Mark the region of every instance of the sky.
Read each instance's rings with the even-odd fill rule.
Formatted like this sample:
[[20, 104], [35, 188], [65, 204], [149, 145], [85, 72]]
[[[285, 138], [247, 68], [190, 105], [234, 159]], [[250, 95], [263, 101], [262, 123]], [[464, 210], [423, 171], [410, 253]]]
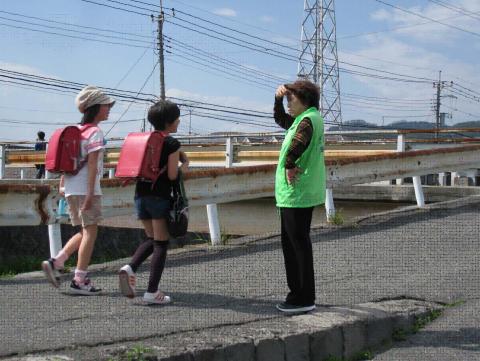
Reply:
[[[446, 86], [441, 91], [442, 112], [448, 113], [447, 124], [480, 119], [480, 75], [478, 71], [478, 56], [480, 52], [480, 1], [476, 0], [336, 0], [335, 5], [336, 32], [340, 74], [342, 121], [361, 119], [378, 125], [391, 123], [402, 119], [434, 122], [433, 102], [436, 92], [432, 84], [440, 75]], [[165, 80], [167, 96], [271, 113], [276, 86], [296, 79], [301, 41], [301, 28], [305, 15], [303, 1], [163, 0], [165, 15]], [[0, 7], [0, 69], [84, 84], [158, 95], [160, 90], [158, 55], [155, 49], [157, 26], [149, 15], [160, 8], [159, 0], [2, 0]], [[17, 84], [0, 73], [0, 141], [17, 141], [34, 140], [38, 130], [44, 130], [48, 137], [54, 129], [80, 121], [81, 116], [74, 105], [75, 91], [58, 91]], [[204, 134], [217, 131], [263, 132], [279, 131], [271, 118], [251, 119], [242, 115], [217, 116], [209, 110], [182, 107], [180, 133]], [[119, 101], [112, 110], [109, 121], [102, 125], [110, 137], [124, 137], [128, 132], [140, 131], [149, 104]], [[265, 51], [255, 51], [260, 43]], [[368, 75], [351, 74], [351, 70]], [[272, 56], [273, 50], [281, 56]]]

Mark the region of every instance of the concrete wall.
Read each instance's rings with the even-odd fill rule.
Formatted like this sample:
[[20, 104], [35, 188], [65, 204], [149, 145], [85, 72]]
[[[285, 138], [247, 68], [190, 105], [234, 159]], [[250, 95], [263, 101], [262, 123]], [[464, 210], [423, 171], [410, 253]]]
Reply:
[[[18, 270], [19, 264], [24, 264], [27, 269], [29, 264], [33, 261], [49, 258], [49, 251], [48, 226], [24, 226], [20, 227], [0, 227], [0, 271], [6, 272], [9, 268]], [[144, 236], [143, 229], [127, 228], [99, 227], [98, 237], [96, 242], [92, 259], [97, 262], [127, 257], [131, 256]], [[71, 225], [62, 225], [62, 243], [65, 244], [68, 239], [77, 231]], [[185, 242], [193, 242], [194, 235], [188, 235], [185, 237], [171, 241], [171, 248], [175, 248], [183, 246]]]

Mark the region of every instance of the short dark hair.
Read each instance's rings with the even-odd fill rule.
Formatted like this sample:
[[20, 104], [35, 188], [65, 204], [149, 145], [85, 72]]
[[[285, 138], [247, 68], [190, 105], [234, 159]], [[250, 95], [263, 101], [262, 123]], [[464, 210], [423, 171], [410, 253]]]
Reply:
[[151, 106], [148, 112], [148, 120], [153, 126], [155, 130], [164, 130], [168, 124], [172, 123], [180, 117], [180, 110], [177, 104], [168, 100], [160, 100]]
[[306, 80], [298, 80], [293, 83], [285, 84], [286, 89], [294, 94], [301, 102], [304, 105], [309, 108], [314, 106], [317, 110], [319, 109], [320, 95], [320, 90], [318, 86], [310, 81]]
[[37, 134], [38, 139], [43, 140], [44, 140], [45, 136], [45, 133], [42, 131], [38, 131]]
[[95, 104], [85, 109], [85, 111], [82, 118], [81, 124], [83, 125], [92, 123], [99, 112], [101, 107], [101, 104]]

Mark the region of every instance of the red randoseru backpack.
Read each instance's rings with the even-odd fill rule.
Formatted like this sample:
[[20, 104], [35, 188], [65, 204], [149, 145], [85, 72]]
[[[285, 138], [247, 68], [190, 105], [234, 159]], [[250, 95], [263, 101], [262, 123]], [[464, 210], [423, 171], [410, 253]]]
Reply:
[[129, 133], [126, 138], [122, 147], [116, 170], [115, 176], [119, 178], [134, 178], [148, 180], [155, 182], [163, 171], [159, 166], [161, 153], [163, 148], [165, 133], [158, 131], [153, 132], [135, 133]]
[[45, 160], [45, 166], [46, 170], [52, 173], [58, 173], [77, 174], [86, 162], [87, 160], [81, 161], [81, 143], [82, 137], [86, 137], [98, 128], [92, 124], [88, 124], [83, 126], [68, 126], [64, 128], [58, 129], [53, 133], [49, 140]]

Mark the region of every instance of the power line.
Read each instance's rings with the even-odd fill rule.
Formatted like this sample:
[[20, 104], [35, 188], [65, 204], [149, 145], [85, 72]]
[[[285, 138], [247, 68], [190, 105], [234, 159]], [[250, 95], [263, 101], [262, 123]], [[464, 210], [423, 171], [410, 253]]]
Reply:
[[470, 89], [461, 85], [457, 83], [452, 82], [452, 85], [455, 86], [462, 88], [462, 89], [471, 93], [476, 94], [480, 96], [480, 92]]
[[[248, 80], [249, 79], [244, 80], [237, 76], [231, 75], [233, 76], [228, 76], [229, 73], [207, 65], [201, 63], [195, 60], [193, 60], [182, 55], [175, 55], [185, 60], [199, 65], [204, 68], [197, 67], [177, 60], [171, 60], [178, 64], [180, 64], [190, 68], [193, 68], [198, 70], [204, 72], [227, 79], [235, 81], [238, 81], [252, 85], [252, 81]], [[267, 88], [266, 85], [259, 85], [259, 89], [265, 90], [271, 92], [273, 88]]]
[[[337, 39], [341, 40], [342, 39], [348, 39], [352, 38], [368, 36], [382, 33], [393, 32], [395, 31], [426, 25], [431, 23], [435, 20], [431, 20], [429, 21], [411, 25], [401, 26], [389, 29], [382, 30], [357, 34], [354, 34], [337, 37]], [[462, 15], [456, 15], [458, 16], [453, 16], [445, 18], [439, 19], [437, 20], [441, 21], [452, 20], [462, 17]]]
[[454, 11], [470, 17], [476, 20], [480, 20], [480, 17], [477, 16], [480, 12], [474, 12], [468, 11], [462, 8], [449, 3], [441, 2], [443, 1], [433, 0], [427, 0], [437, 5]]
[[[108, 134], [121, 119], [128, 111], [133, 103], [133, 99], [129, 104], [125, 111], [124, 111], [118, 119], [105, 134], [105, 136], [108, 135]], [[147, 83], [150, 79], [152, 75], [153, 75], [158, 64], [158, 62], [157, 62], [150, 73], [147, 77], [145, 81], [140, 89], [137, 93], [137, 97], [139, 95]]]
[[[105, 0], [112, 3], [114, 3], [130, 7], [141, 10], [151, 11], [158, 14], [159, 13], [158, 10], [154, 10], [147, 8], [134, 5], [127, 3], [122, 2], [117, 0]], [[151, 6], [157, 8], [157, 7], [152, 4], [151, 5]]]
[[[270, 39], [266, 39], [261, 37], [244, 32], [227, 26], [222, 25], [194, 15], [182, 11], [177, 9], [171, 9], [171, 10], [181, 14], [182, 14], [207, 23], [245, 36], [265, 42], [269, 44], [274, 44], [278, 46], [283, 48], [290, 49], [297, 52], [300, 49], [283, 44], [274, 41]], [[184, 20], [186, 22], [193, 25], [194, 23], [189, 22]], [[177, 18], [182, 19], [176, 16]]]
[[284, 78], [262, 71], [248, 67], [229, 59], [221, 57], [217, 55], [198, 48], [168, 36], [164, 36], [168, 41], [172, 41], [185, 48], [190, 49], [195, 52], [204, 56], [221, 62], [227, 64], [233, 65], [239, 68], [246, 70], [251, 73], [255, 73], [266, 78], [269, 78], [276, 81], [290, 81], [291, 79]]
[[475, 118], [480, 119], [480, 115], [473, 114], [468, 112], [466, 112], [457, 108], [451, 107], [447, 105], [443, 105], [446, 107], [454, 111], [457, 111], [463, 114], [468, 115]]
[[[257, 46], [257, 48], [251, 46], [250, 43], [244, 44], [214, 35], [179, 24], [170, 20], [165, 21], [169, 23], [184, 29], [222, 41], [258, 52], [264, 54], [277, 57], [285, 60], [297, 62], [297, 58], [293, 55], [284, 53], [271, 49], [260, 49], [260, 45], [253, 44], [253, 46]], [[385, 71], [345, 62], [339, 62], [341, 63], [360, 68], [371, 70], [382, 73], [405, 77], [410, 79], [404, 79], [396, 77], [391, 77], [367, 73], [344, 68], [339, 68], [339, 70], [345, 73], [362, 76], [375, 78], [383, 80], [418, 83], [431, 83], [433, 79], [412, 76]]]
[[[26, 27], [12, 25], [10, 24], [0, 23], [0, 26], [4, 26], [12, 28], [21, 29], [30, 31], [35, 32], [48, 34], [83, 40], [109, 44], [114, 45], [121, 45], [138, 48], [145, 48], [145, 46], [136, 45], [132, 44], [116, 42], [108, 41], [104, 40], [94, 39], [83, 37], [72, 35], [63, 34], [49, 31], [37, 29], [34, 29]], [[152, 47], [147, 47], [150, 48]]]
[[375, 0], [375, 1], [403, 12], [434, 22], [453, 29], [467, 33], [471, 34], [472, 35], [480, 37], [480, 33], [475, 32], [452, 25], [449, 24], [442, 21], [436, 20], [415, 12], [410, 10], [404, 9], [395, 5], [390, 4], [382, 0]]
[[84, 2], [93, 4], [109, 8], [122, 11], [139, 15], [146, 16], [150, 17], [152, 14], [143, 13], [133, 10], [117, 7], [101, 3], [96, 2], [91, 0], [79, 0]]
[[101, 28], [82, 25], [73, 24], [69, 23], [56, 21], [48, 19], [17, 13], [0, 10], [0, 13], [31, 19], [39, 20], [45, 22], [52, 23], [80, 28], [95, 30], [104, 32], [108, 32], [117, 34], [126, 35], [143, 38], [151, 39], [151, 36], [136, 34], [135, 33], [123, 32], [111, 29]]
[[6, 20], [29, 25], [39, 26], [51, 29], [55, 29], [83, 34], [87, 35], [100, 36], [106, 38], [108, 38], [124, 40], [147, 44], [148, 44], [152, 43], [147, 41], [142, 40], [132, 39], [127, 39], [123, 37], [116, 36], [110, 35], [106, 35], [89, 32], [87, 32], [61, 27], [48, 25], [29, 22], [16, 19], [13, 19], [0, 16], [0, 19]]
[[[244, 80], [252, 84], [255, 84], [270, 90], [276, 86], [270, 82], [268, 83], [262, 79], [256, 78], [242, 70], [235, 69], [231, 70], [226, 70], [231, 68], [226, 67], [226, 64], [222, 64], [218, 65], [215, 63], [210, 62], [212, 61], [196, 58], [192, 58], [192, 55], [178, 48], [174, 50], [179, 53], [182, 58], [205, 67], [209, 69], [212, 69], [217, 71], [234, 77], [240, 79]], [[245, 76], [241, 76], [241, 74]]]
[[[68, 81], [47, 77], [24, 73], [3, 69], [0, 68], [0, 77], [4, 77], [5, 72], [9, 76], [19, 80], [32, 83], [36, 86], [43, 86], [44, 83], [49, 86], [58, 87], [63, 91], [76, 92], [86, 86], [87, 84]], [[169, 97], [171, 99], [178, 100], [181, 102], [186, 102], [183, 105], [195, 108], [207, 109], [215, 111], [219, 111], [234, 114], [253, 116], [267, 118], [272, 117], [266, 115], [271, 113], [248, 109], [221, 105], [205, 102], [190, 100], [181, 98]], [[101, 87], [101, 89], [105, 90], [108, 94], [118, 98], [141, 100], [141, 101], [151, 103], [153, 100], [159, 98], [155, 95], [146, 93], [116, 89], [105, 87]], [[144, 98], [138, 98], [139, 94]], [[230, 111], [235, 109], [235, 112]]]
[[[46, 33], [49, 34], [67, 37], [106, 43], [116, 45], [123, 45], [135, 47], [146, 48], [146, 47], [131, 44], [108, 41], [98, 39], [94, 39], [46, 31], [37, 29], [25, 28], [27, 30]], [[296, 61], [296, 56], [269, 49], [265, 50], [259, 49], [260, 45], [247, 42], [258, 48], [252, 48], [251, 46], [247, 46], [250, 50], [259, 51], [264, 54], [277, 56], [287, 60]], [[431, 81], [431, 79], [418, 77], [390, 72], [346, 62], [341, 62], [341, 63], [360, 68], [382, 73], [405, 77], [417, 80], [422, 80]], [[115, 36], [99, 34], [88, 32], [79, 32], [89, 35], [99, 36], [130, 41], [139, 43], [150, 44], [150, 42], [134, 39], [127, 39]], [[380, 79], [389, 80], [394, 80], [398, 81], [400, 79], [392, 78], [383, 78], [366, 73], [358, 72], [353, 73], [352, 70], [346, 69], [339, 69], [342, 71], [352, 74], [363, 76], [372, 76]], [[71, 29], [67, 29], [58, 27], [54, 27], [42, 24], [27, 22], [5, 18], [10, 21], [17, 21], [31, 25], [40, 26], [58, 29], [65, 31], [74, 31]], [[4, 24], [3, 25], [12, 27], [23, 28], [8, 24]], [[108, 31], [107, 29], [92, 28], [97, 30]], [[189, 30], [198, 32], [199, 31], [186, 27]], [[9, 13], [19, 16], [24, 16], [16, 13]], [[271, 54], [268, 50], [276, 52], [276, 54]], [[35, 18], [46, 22], [47, 20], [39, 18]], [[227, 39], [218, 38], [220, 40], [227, 41]], [[242, 39], [232, 38], [242, 42]], [[242, 46], [242, 44], [234, 43], [235, 45]], [[211, 29], [204, 27], [202, 28], [212, 31]], [[200, 32], [205, 35], [210, 36], [211, 35]], [[229, 36], [224, 34], [219, 33], [223, 36]], [[406, 79], [402, 79], [401, 81], [406, 81]], [[197, 24], [189, 23], [197, 26]], [[242, 33], [246, 34], [248, 33], [242, 32]]]
[[139, 58], [136, 61], [128, 70], [124, 76], [115, 84], [114, 88], [118, 88], [118, 87], [123, 81], [133, 70], [136, 66], [141, 60], [149, 49], [147, 48], [146, 48]]

